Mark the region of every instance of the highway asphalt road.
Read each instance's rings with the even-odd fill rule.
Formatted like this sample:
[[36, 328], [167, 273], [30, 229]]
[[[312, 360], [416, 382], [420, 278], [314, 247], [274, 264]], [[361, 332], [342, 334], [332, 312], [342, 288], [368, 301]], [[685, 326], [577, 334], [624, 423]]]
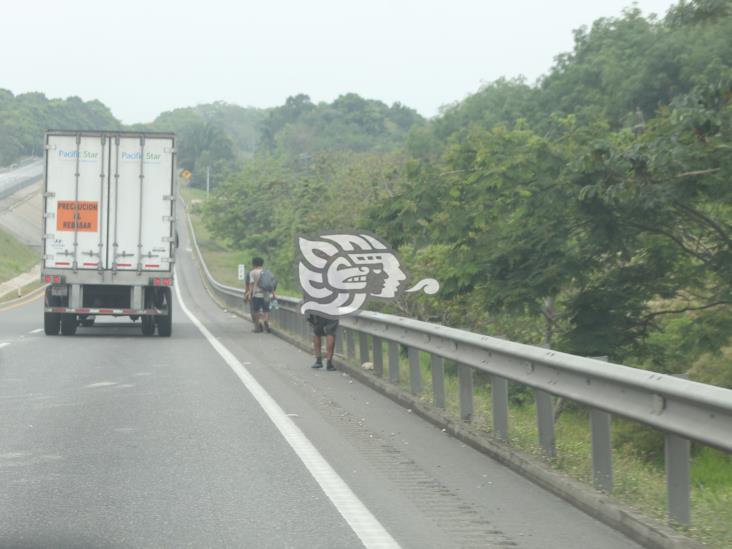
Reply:
[[42, 190], [43, 160], [35, 160], [14, 168], [6, 168], [0, 169], [0, 229], [9, 232], [24, 244], [39, 249], [41, 248], [42, 219], [42, 211], [43, 205]]
[[[191, 259], [186, 235], [181, 233], [177, 285], [184, 303], [215, 339], [223, 358], [184, 312], [177, 298], [172, 338], [145, 338], [128, 319], [103, 320], [71, 337], [43, 336], [40, 300], [0, 312], [0, 548], [107, 548], [258, 547], [335, 548], [393, 546], [420, 548], [483, 547], [621, 549], [636, 544], [341, 373], [310, 370], [311, 357], [271, 335], [252, 333], [250, 324], [216, 307], [204, 290]], [[270, 415], [243, 383], [232, 363], [237, 362], [279, 406], [287, 420]], [[304, 464], [322, 458], [331, 466], [329, 491], [340, 490], [334, 499], [325, 494], [322, 479]], [[305, 443], [285, 440], [281, 430], [287, 422], [306, 437]], [[352, 527], [355, 512], [372, 519], [365, 530]], [[337, 480], [351, 489], [341, 490]]]
[[0, 200], [0, 229], [10, 233], [23, 244], [41, 250], [43, 198], [43, 182], [40, 180], [27, 186]]
[[9, 188], [24, 181], [28, 181], [40, 178], [43, 174], [43, 160], [33, 160], [33, 161], [11, 169], [0, 171], [0, 195]]

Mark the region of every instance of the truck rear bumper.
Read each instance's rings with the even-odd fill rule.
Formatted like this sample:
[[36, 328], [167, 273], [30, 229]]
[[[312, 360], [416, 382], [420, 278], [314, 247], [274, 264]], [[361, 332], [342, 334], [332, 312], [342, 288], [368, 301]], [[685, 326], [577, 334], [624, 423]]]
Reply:
[[46, 277], [50, 276], [52, 281], [54, 276], [58, 276], [63, 277], [64, 282], [68, 284], [80, 284], [85, 285], [89, 284], [98, 285], [143, 286], [149, 286], [154, 285], [154, 279], [166, 280], [170, 280], [170, 284], [163, 284], [167, 286], [172, 286], [173, 276], [173, 271], [158, 271], [144, 270], [139, 273], [137, 271], [87, 270], [78, 270], [75, 272], [70, 269], [56, 269], [42, 268], [41, 279], [47, 282]]
[[79, 314], [80, 315], [98, 315], [121, 316], [134, 316], [151, 315], [160, 316], [167, 315], [167, 311], [155, 308], [151, 309], [138, 309], [124, 308], [120, 309], [110, 308], [79, 308], [57, 307], [45, 307], [43, 312], [50, 313]]

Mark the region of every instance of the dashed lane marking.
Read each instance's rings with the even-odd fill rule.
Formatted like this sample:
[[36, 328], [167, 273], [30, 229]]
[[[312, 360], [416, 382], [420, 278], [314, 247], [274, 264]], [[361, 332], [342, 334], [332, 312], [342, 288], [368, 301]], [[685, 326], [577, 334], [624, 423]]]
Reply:
[[29, 333], [34, 334], [39, 333], [43, 331], [43, 328], [38, 328], [29, 332]]
[[5, 343], [0, 343], [0, 348], [6, 347], [7, 346], [11, 344], [8, 342], [3, 342]]

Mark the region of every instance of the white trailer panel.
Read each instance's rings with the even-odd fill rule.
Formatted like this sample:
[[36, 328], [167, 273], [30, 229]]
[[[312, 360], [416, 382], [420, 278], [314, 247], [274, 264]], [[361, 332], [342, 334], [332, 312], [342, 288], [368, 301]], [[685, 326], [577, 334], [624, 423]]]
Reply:
[[109, 262], [110, 268], [117, 270], [154, 271], [169, 271], [171, 267], [171, 256], [174, 237], [173, 222], [173, 140], [160, 138], [122, 137], [116, 139], [113, 148], [113, 168], [111, 192], [110, 225], [112, 233], [110, 237], [111, 246]]
[[107, 140], [99, 136], [54, 136], [48, 138], [48, 145], [46, 172], [45, 245], [44, 264], [45, 268], [84, 270], [105, 268], [106, 255], [106, 216], [104, 212], [107, 201], [107, 171], [108, 151]]

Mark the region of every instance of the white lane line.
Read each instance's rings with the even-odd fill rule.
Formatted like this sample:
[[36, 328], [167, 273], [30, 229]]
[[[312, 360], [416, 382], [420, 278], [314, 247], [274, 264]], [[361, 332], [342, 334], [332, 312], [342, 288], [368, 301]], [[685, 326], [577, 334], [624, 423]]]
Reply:
[[38, 328], [29, 332], [29, 333], [34, 334], [39, 333], [43, 331], [43, 328]]
[[6, 347], [7, 346], [11, 344], [8, 342], [3, 342], [5, 343], [0, 343], [0, 348]]
[[86, 385], [82, 388], [94, 388], [105, 387], [114, 386], [118, 384], [115, 382], [105, 381], [103, 382], [99, 382]]
[[286, 413], [256, 380], [240, 361], [201, 323], [185, 305], [178, 284], [175, 288], [180, 307], [183, 311], [239, 378], [293, 449], [319, 485], [362, 542], [367, 549], [375, 548], [400, 548], [399, 544], [360, 500]]

